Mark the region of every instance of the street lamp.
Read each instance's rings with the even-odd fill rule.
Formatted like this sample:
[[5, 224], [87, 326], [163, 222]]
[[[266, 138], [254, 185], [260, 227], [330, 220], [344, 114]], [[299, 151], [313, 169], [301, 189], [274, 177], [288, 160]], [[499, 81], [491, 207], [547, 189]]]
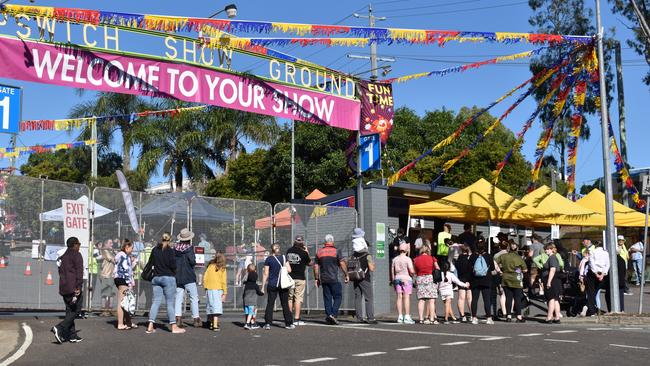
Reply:
[[237, 6], [234, 4], [230, 4], [225, 6], [225, 8], [215, 13], [208, 17], [208, 18], [212, 18], [219, 14], [223, 12], [226, 12], [228, 18], [235, 18], [237, 15]]

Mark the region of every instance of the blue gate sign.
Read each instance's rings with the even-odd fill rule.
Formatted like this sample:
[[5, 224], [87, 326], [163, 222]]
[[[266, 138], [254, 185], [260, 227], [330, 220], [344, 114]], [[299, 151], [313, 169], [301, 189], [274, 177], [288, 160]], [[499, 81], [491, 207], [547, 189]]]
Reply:
[[369, 170], [380, 170], [381, 168], [380, 139], [379, 134], [372, 134], [370, 135], [360, 136], [359, 154], [361, 155], [361, 173]]
[[8, 86], [4, 85], [0, 85], [0, 132], [17, 134], [19, 131], [19, 127], [21, 116], [21, 104], [22, 90], [17, 87]]

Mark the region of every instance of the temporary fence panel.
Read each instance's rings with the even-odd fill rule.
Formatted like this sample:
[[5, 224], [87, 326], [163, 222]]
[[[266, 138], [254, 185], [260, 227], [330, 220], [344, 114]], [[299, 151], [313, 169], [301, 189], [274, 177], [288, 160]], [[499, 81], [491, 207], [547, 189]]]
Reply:
[[[340, 250], [343, 257], [348, 258], [352, 253], [351, 235], [357, 224], [357, 212], [354, 208], [298, 204], [278, 203], [274, 208], [275, 241], [281, 245], [284, 254], [292, 244], [295, 236], [300, 235], [304, 237], [309, 254], [314, 262], [318, 248], [323, 247], [325, 236], [330, 233], [334, 238], [335, 246]], [[307, 285], [303, 305], [305, 311], [324, 309], [322, 298], [321, 289], [316, 287], [311, 266], [306, 269]], [[354, 295], [352, 285], [344, 285], [343, 300], [340, 310], [349, 310], [354, 309]], [[343, 273], [339, 271], [339, 280], [343, 283]]]
[[62, 206], [62, 199], [77, 200], [90, 197], [89, 189], [86, 185], [20, 176], [11, 175], [0, 177], [0, 213], [2, 225], [0, 247], [0, 270], [0, 308], [11, 309], [61, 309], [62, 302], [58, 292], [59, 278], [56, 260], [65, 248], [63, 227]]

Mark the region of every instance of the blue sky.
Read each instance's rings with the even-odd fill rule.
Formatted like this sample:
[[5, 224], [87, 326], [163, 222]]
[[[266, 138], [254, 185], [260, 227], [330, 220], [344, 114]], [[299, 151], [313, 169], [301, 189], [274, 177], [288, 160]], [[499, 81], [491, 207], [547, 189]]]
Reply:
[[[413, 0], [389, 1], [374, 1], [375, 15], [388, 17], [386, 21], [377, 22], [377, 26], [403, 28], [480, 31], [533, 32], [528, 22], [531, 12], [526, 1], [502, 0], [443, 0], [439, 1]], [[485, 106], [531, 76], [525, 60], [501, 65], [486, 66], [476, 70], [440, 77], [431, 77], [394, 85], [395, 106], [407, 106], [422, 114], [426, 111], [442, 108], [457, 110], [463, 106]], [[445, 46], [378, 46], [378, 55], [395, 57], [389, 77], [393, 77], [445, 68], [536, 48], [528, 44], [508, 45], [504, 44], [450, 43]], [[364, 14], [367, 10], [368, 1], [350, 1], [244, 0], [235, 2], [238, 8], [238, 19], [322, 24], [367, 25], [367, 19], [358, 19], [352, 16], [355, 11]], [[650, 156], [643, 151], [648, 129], [643, 120], [647, 110], [648, 88], [641, 80], [648, 67], [634, 51], [623, 45], [629, 165], [637, 168], [650, 166]], [[232, 1], [160, 0], [156, 1], [96, 0], [91, 2], [74, 0], [62, 1], [36, 0], [35, 5], [88, 8], [112, 11], [201, 17], [212, 14]], [[0, 78], [0, 83], [24, 87], [23, 119], [52, 119], [65, 118], [70, 108], [81, 100], [73, 89]], [[367, 54], [370, 49], [356, 48], [331, 48], [319, 47], [286, 47], [279, 50], [332, 68], [355, 74], [371, 69], [367, 61], [347, 58], [347, 54]], [[591, 116], [589, 122], [592, 132], [591, 140], [580, 142], [577, 167], [577, 187], [602, 175], [602, 158], [599, 120]], [[49, 131], [45, 132], [26, 132], [18, 136], [18, 146], [71, 142], [76, 136], [65, 132]], [[535, 107], [533, 101], [526, 101], [519, 106], [503, 124], [517, 133]], [[601, 0], [604, 12], [603, 23], [605, 29], [616, 27], [616, 38], [623, 42], [632, 35], [623, 25], [624, 20], [610, 14], [608, 2]], [[267, 74], [268, 63], [235, 56], [233, 63], [233, 70], [250, 70], [259, 74]], [[531, 160], [540, 130], [537, 122], [527, 134], [522, 153]], [[617, 130], [618, 112], [614, 102], [610, 113]], [[0, 146], [9, 147], [9, 135], [0, 135]], [[498, 116], [509, 105], [507, 101], [491, 113]], [[9, 160], [3, 159], [0, 166], [9, 166]], [[154, 177], [153, 182], [163, 181], [163, 177]], [[25, 4], [29, 2], [15, 0], [14, 4]], [[7, 33], [7, 29], [0, 28], [0, 33]], [[17, 165], [27, 160], [21, 157]], [[590, 7], [594, 1], [585, 1]], [[91, 96], [89, 91], [84, 98]]]

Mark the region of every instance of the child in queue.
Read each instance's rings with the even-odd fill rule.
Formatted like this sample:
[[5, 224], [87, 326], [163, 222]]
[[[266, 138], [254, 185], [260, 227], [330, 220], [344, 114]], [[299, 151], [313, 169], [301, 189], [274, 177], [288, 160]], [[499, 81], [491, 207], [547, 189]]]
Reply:
[[442, 275], [442, 281], [438, 285], [438, 291], [444, 303], [445, 307], [444, 324], [449, 324], [449, 317], [451, 317], [453, 323], [458, 323], [452, 309], [453, 289], [453, 283], [463, 288], [469, 288], [469, 282], [461, 282], [454, 273], [450, 271], [450, 265], [448, 261], [443, 261], [440, 264]]
[[216, 331], [220, 331], [219, 316], [223, 314], [223, 304], [227, 295], [227, 285], [226, 262], [224, 254], [219, 251], [209, 263], [205, 271], [203, 284], [206, 290], [207, 304], [206, 309], [208, 326], [210, 330]]
[[257, 303], [257, 297], [264, 295], [257, 282], [258, 276], [255, 265], [251, 263], [247, 267], [247, 277], [244, 286], [243, 300], [245, 320], [245, 329], [258, 329], [261, 327], [256, 323]]

